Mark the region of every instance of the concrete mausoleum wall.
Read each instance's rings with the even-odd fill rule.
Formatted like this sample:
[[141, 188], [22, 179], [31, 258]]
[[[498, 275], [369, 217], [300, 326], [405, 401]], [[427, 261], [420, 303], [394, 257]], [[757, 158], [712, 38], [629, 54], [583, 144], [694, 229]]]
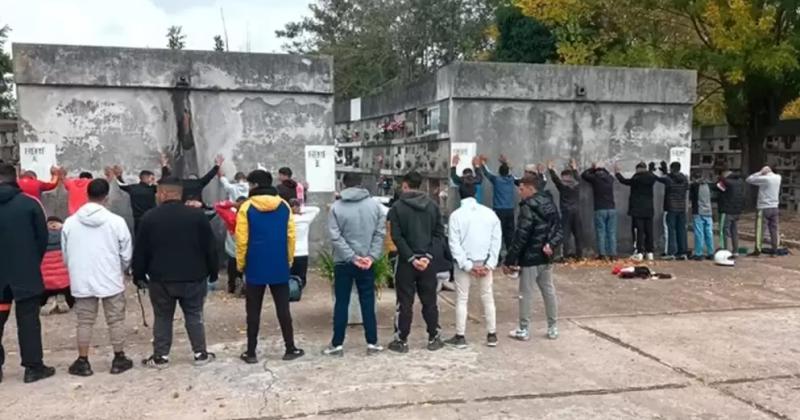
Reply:
[[[57, 144], [58, 163], [68, 168], [71, 177], [85, 170], [101, 176], [103, 166], [119, 163], [125, 167], [126, 181], [133, 182], [141, 169], [158, 170], [160, 152], [166, 150], [173, 159], [176, 173], [185, 176], [194, 173], [203, 174], [210, 169], [217, 154], [225, 156], [224, 171], [231, 179], [236, 171], [247, 172], [261, 165], [274, 172], [281, 166], [291, 166], [299, 180], [305, 178], [304, 145], [333, 144], [333, 74], [331, 58], [275, 54], [262, 54], [28, 44], [13, 44], [15, 79], [19, 93], [20, 142], [44, 142]], [[115, 189], [112, 199], [114, 211], [130, 216], [127, 195]], [[65, 197], [62, 191], [47, 198], [46, 205], [55, 214], [64, 215]], [[223, 196], [219, 182], [213, 181], [205, 190], [205, 199], [210, 202]], [[327, 203], [331, 194], [310, 194], [310, 203]], [[316, 223], [312, 238], [321, 239], [321, 223]], [[188, 142], [186, 134], [186, 127], [192, 127]]]
[[[441, 69], [424, 82], [415, 84], [414, 93], [421, 85], [429, 90], [400, 97], [394, 89], [388, 93], [361, 99], [361, 117], [394, 119], [397, 114], [417, 107], [421, 109], [436, 103], [446, 104], [446, 136], [450, 142], [476, 142], [478, 153], [488, 156], [491, 169], [497, 170], [497, 159], [501, 153], [508, 157], [516, 175], [520, 175], [525, 164], [555, 160], [559, 173], [571, 158], [577, 159], [582, 170], [594, 162], [604, 162], [611, 173], [613, 162], [619, 162], [624, 175], [631, 176], [636, 162], [668, 160], [672, 147], [691, 147], [692, 108], [696, 98], [696, 75], [695, 71], [494, 63], [455, 63]], [[617, 183], [615, 195], [619, 217], [619, 251], [622, 256], [631, 250], [630, 220], [627, 214], [629, 188]], [[591, 188], [586, 184], [581, 193], [584, 244], [588, 249], [594, 246]], [[656, 185], [656, 231], [660, 233], [663, 187]], [[337, 115], [337, 124], [353, 123], [343, 108]], [[489, 183], [483, 201], [491, 206], [491, 188]], [[451, 188], [449, 205], [453, 206], [457, 192]], [[558, 194], [553, 185], [548, 185], [557, 201]]]

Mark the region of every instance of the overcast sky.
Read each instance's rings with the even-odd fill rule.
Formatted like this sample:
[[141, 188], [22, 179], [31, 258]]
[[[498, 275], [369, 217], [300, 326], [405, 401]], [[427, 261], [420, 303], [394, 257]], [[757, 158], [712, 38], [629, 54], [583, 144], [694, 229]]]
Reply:
[[[309, 0], [30, 0], [2, 0], [3, 4], [0, 25], [8, 24], [12, 29], [9, 38], [11, 42], [49, 43], [159, 48], [166, 48], [166, 29], [172, 25], [181, 25], [186, 36], [187, 49], [212, 50], [214, 35], [223, 35], [223, 27], [220, 15], [220, 6], [224, 9], [230, 51], [248, 51], [256, 52], [281, 52], [282, 41], [275, 36], [275, 30], [283, 28], [285, 23], [298, 20], [308, 14]], [[8, 42], [6, 49], [11, 50]]]

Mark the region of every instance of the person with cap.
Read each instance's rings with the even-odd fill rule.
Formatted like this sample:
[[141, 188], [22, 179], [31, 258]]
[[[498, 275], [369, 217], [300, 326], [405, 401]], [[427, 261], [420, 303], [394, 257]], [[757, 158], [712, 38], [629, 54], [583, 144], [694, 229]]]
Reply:
[[552, 339], [558, 338], [557, 317], [557, 299], [552, 274], [552, 260], [555, 250], [563, 241], [563, 233], [557, 208], [550, 195], [538, 190], [539, 178], [533, 175], [527, 175], [520, 181], [519, 194], [521, 200], [516, 230], [508, 252], [505, 258], [503, 271], [507, 274], [519, 272], [519, 321], [518, 328], [510, 332], [511, 337], [518, 340], [525, 341], [529, 339], [534, 285], [538, 286], [544, 301], [547, 324], [547, 338]]
[[487, 333], [486, 344], [491, 347], [497, 346], [495, 306], [493, 292], [493, 270], [497, 267], [502, 240], [501, 222], [494, 212], [476, 201], [474, 185], [462, 184], [459, 188], [461, 206], [450, 215], [448, 226], [448, 236], [450, 249], [457, 268], [455, 272], [455, 281], [457, 297], [456, 310], [456, 331], [452, 338], [445, 340], [445, 344], [458, 348], [466, 348], [467, 343], [465, 338], [470, 282], [479, 282]]
[[[745, 197], [745, 182], [739, 174], [732, 172], [726, 164], [722, 166], [719, 179], [715, 185], [715, 190], [719, 191], [718, 206], [720, 234], [719, 243], [720, 248], [730, 250], [735, 258], [738, 253], [739, 248], [738, 235], [738, 221], [744, 209]], [[731, 247], [728, 246], [730, 240]]]
[[[566, 258], [573, 258], [579, 260], [583, 259], [582, 232], [582, 225], [579, 208], [580, 202], [580, 179], [577, 168], [578, 168], [576, 159], [571, 159], [568, 167], [561, 172], [561, 177], [556, 173], [553, 161], [548, 162], [548, 172], [559, 193], [559, 200], [562, 226], [564, 233], [564, 240], [562, 246], [562, 255]], [[571, 238], [573, 239], [574, 247], [571, 253], [567, 253], [567, 244]]]
[[107, 179], [95, 179], [87, 187], [89, 202], [81, 207], [74, 215], [66, 220], [61, 235], [61, 246], [65, 262], [72, 280], [70, 286], [71, 293], [75, 300], [74, 309], [77, 319], [77, 333], [78, 357], [69, 368], [69, 373], [78, 376], [91, 376], [93, 372], [88, 358], [92, 332], [98, 312], [98, 306], [101, 300], [114, 354], [110, 374], [118, 374], [133, 368], [133, 362], [125, 356], [124, 349], [126, 331], [124, 326], [126, 306], [124, 276], [132, 257], [132, 242], [128, 226], [123, 218], [111, 212], [105, 207], [110, 188]]
[[667, 252], [664, 258], [670, 260], [674, 259], [683, 260], [688, 259], [688, 250], [686, 221], [687, 194], [689, 187], [689, 180], [681, 171], [681, 163], [676, 161], [670, 164], [668, 173], [666, 162], [662, 161], [659, 169], [664, 176], [657, 177], [657, 181], [665, 185], [664, 202], [664, 209], [667, 215], [667, 228], [666, 232], [667, 240]]
[[772, 255], [775, 255], [780, 243], [779, 228], [779, 216], [780, 190], [782, 178], [780, 174], [775, 174], [769, 166], [765, 166], [759, 171], [749, 176], [746, 180], [747, 183], [758, 187], [757, 211], [755, 223], [755, 232], [756, 236], [755, 249], [752, 255], [757, 256], [761, 254], [762, 250], [764, 236], [764, 224], [766, 224], [770, 234], [770, 241], [772, 249]]
[[480, 157], [480, 165], [479, 170], [491, 183], [493, 187], [493, 194], [492, 207], [495, 213], [501, 222], [502, 238], [503, 244], [506, 250], [507, 250], [514, 232], [515, 226], [515, 221], [514, 217], [516, 186], [517, 180], [510, 172], [510, 167], [505, 157], [501, 155], [500, 160], [500, 165], [498, 169], [498, 174], [494, 174], [486, 165], [487, 159], [484, 155]]
[[605, 168], [602, 162], [595, 162], [581, 174], [581, 178], [592, 186], [594, 209], [594, 221], [598, 258], [604, 260], [613, 260], [617, 258], [617, 214], [614, 196], [614, 183], [615, 179]]
[[455, 155], [452, 160], [452, 164], [450, 170], [450, 179], [457, 188], [464, 183], [471, 183], [475, 185], [476, 193], [476, 199], [478, 202], [482, 202], [483, 180], [483, 171], [480, 170], [480, 158], [476, 155], [472, 161], [472, 167], [468, 167], [463, 169], [461, 176], [458, 176], [457, 171], [457, 167], [460, 162], [460, 156]]
[[[0, 164], [0, 244], [0, 313], [0, 341], [6, 323], [9, 318], [12, 302], [15, 306], [19, 351], [24, 369], [24, 383], [30, 383], [55, 375], [55, 369], [44, 364], [43, 357], [41, 326], [39, 315], [40, 301], [44, 286], [40, 268], [48, 244], [48, 232], [43, 209], [37, 201], [23, 193], [17, 184], [17, 172], [13, 164]], [[0, 382], [2, 382], [2, 370], [5, 360], [5, 351], [0, 343]]]
[[180, 305], [183, 313], [185, 326], [193, 354], [194, 364], [200, 366], [215, 360], [215, 354], [207, 351], [203, 310], [208, 287], [207, 280], [217, 278], [219, 260], [215, 237], [208, 219], [203, 211], [184, 204], [184, 181], [173, 176], [160, 180], [157, 191], [158, 206], [145, 214], [141, 221], [133, 256], [133, 281], [138, 288], [148, 288], [154, 316], [153, 331], [153, 354], [142, 362], [145, 366], [160, 369], [168, 367], [173, 335], [173, 321], [176, 305]]
[[245, 362], [249, 364], [258, 363], [256, 352], [263, 300], [267, 287], [271, 293], [284, 342], [285, 350], [283, 360], [288, 361], [294, 360], [304, 355], [304, 351], [295, 345], [294, 334], [290, 309], [290, 271], [294, 258], [296, 234], [296, 227], [289, 204], [278, 196], [276, 190], [272, 186], [272, 175], [264, 170], [255, 170], [248, 175], [247, 180], [251, 187], [249, 197], [240, 207], [237, 213], [235, 233], [237, 270], [244, 273], [246, 284], [245, 288], [247, 335], [247, 350], [239, 356]]
[[653, 188], [657, 180], [657, 176], [649, 170], [645, 162], [639, 162], [635, 168], [635, 172], [631, 178], [627, 178], [621, 174], [619, 166], [615, 164], [614, 169], [617, 180], [622, 184], [630, 187], [628, 214], [631, 218], [631, 222], [634, 246], [633, 259], [640, 261], [646, 258], [649, 262], [654, 259], [654, 248], [653, 225], [654, 212], [653, 197]]
[[341, 199], [332, 204], [328, 218], [328, 230], [333, 246], [335, 304], [333, 316], [333, 336], [330, 344], [322, 353], [326, 355], [342, 355], [348, 320], [348, 312], [352, 289], [354, 284], [358, 293], [366, 343], [366, 354], [372, 354], [382, 351], [383, 347], [378, 342], [377, 323], [375, 311], [375, 277], [374, 264], [381, 258], [386, 230], [386, 222], [382, 204], [371, 198], [369, 193], [362, 185], [361, 175], [347, 172], [343, 177], [342, 182], [345, 188], [341, 192]]

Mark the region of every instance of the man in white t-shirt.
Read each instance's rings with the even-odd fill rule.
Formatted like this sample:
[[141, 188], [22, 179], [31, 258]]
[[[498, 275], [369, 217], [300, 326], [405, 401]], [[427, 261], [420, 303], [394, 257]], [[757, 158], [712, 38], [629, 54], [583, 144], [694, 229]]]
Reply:
[[303, 287], [306, 283], [308, 265], [309, 245], [308, 241], [311, 224], [321, 210], [317, 207], [311, 206], [301, 206], [299, 200], [293, 199], [288, 202], [292, 208], [295, 225], [295, 249], [294, 260], [291, 269], [291, 275], [300, 277]]

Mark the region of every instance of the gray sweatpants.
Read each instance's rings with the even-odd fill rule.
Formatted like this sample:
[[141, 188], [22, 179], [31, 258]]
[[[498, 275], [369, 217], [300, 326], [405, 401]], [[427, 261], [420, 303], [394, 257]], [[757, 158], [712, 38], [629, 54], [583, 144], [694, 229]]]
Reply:
[[557, 299], [552, 277], [552, 264], [529, 267], [522, 267], [519, 279], [519, 327], [524, 330], [528, 330], [530, 325], [532, 309], [532, 303], [534, 292], [534, 285], [537, 285], [543, 297], [548, 327], [557, 325]]

